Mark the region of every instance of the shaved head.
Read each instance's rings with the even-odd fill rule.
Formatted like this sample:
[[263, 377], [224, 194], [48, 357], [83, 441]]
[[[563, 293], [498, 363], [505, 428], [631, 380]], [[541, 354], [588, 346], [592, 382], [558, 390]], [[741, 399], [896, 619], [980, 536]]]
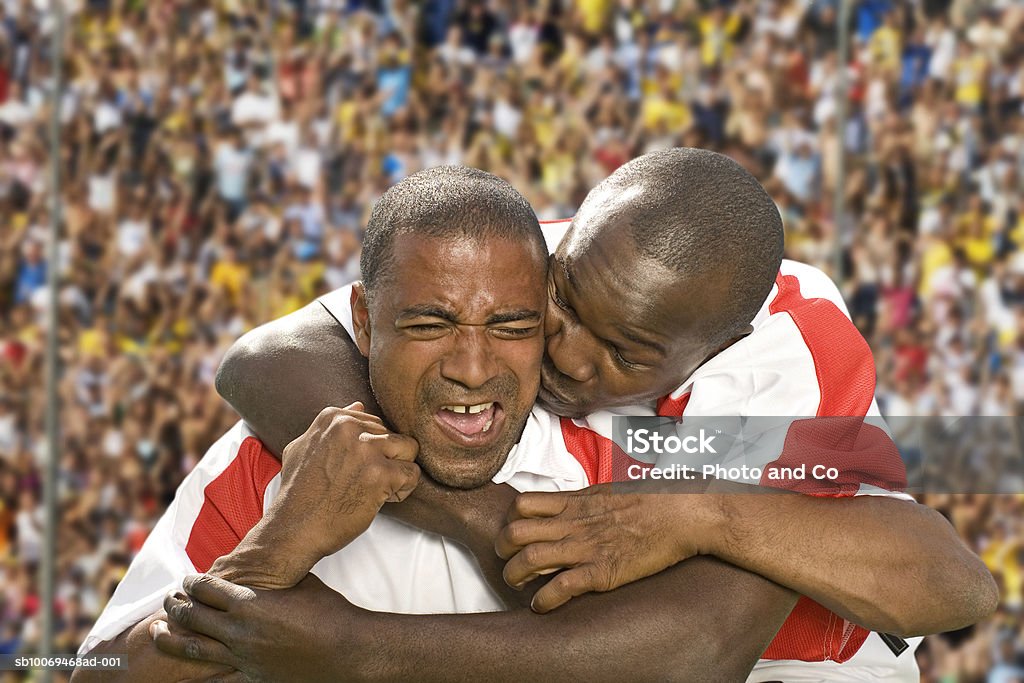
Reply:
[[577, 215], [561, 254], [571, 261], [588, 253], [596, 239], [628, 239], [628, 246], [640, 260], [679, 284], [686, 283], [688, 295], [698, 294], [706, 303], [698, 334], [711, 346], [723, 344], [744, 330], [771, 291], [783, 254], [783, 231], [781, 218], [773, 201], [751, 174], [727, 156], [701, 149], [679, 148], [646, 154], [622, 166], [590, 193]]

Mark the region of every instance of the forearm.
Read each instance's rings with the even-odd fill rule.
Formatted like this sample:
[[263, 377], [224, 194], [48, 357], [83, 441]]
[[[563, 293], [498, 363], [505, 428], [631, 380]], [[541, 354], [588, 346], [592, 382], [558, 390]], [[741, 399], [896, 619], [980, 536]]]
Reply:
[[344, 406], [360, 400], [368, 412], [379, 413], [369, 385], [366, 362], [345, 331], [317, 301], [299, 311], [252, 330], [232, 345], [218, 369], [216, 380], [217, 391], [245, 420], [272, 452], [280, 456], [285, 446], [303, 433], [324, 407]]
[[708, 535], [712, 542], [709, 554], [775, 581], [818, 602], [844, 618], [870, 629], [905, 636], [941, 632], [972, 624], [994, 611], [998, 596], [993, 579], [979, 559], [965, 547], [950, 525], [935, 511], [915, 503], [873, 496], [839, 499], [792, 495], [755, 495], [729, 494], [717, 496], [722, 514], [719, 528]]
[[709, 558], [694, 558], [657, 575], [607, 593], [584, 596], [545, 616], [523, 609], [508, 612], [468, 615], [407, 616], [364, 613], [364, 668], [365, 680], [392, 681], [415, 680], [428, 681], [481, 680], [502, 681], [544, 680], [640, 681], [691, 680], [722, 681], [743, 680], [785, 619], [797, 599], [793, 593], [752, 574]]
[[[462, 532], [447, 535], [466, 547], [474, 557], [480, 570], [488, 584], [503, 602], [507, 609], [522, 608], [529, 608], [533, 595], [544, 580], [534, 581], [519, 590], [510, 587], [505, 580], [503, 573], [505, 562], [495, 551], [494, 541], [505, 522], [507, 511], [507, 504], [501, 512], [497, 507], [481, 505], [477, 507], [466, 507]], [[494, 495], [490, 500], [505, 500], [498, 493], [498, 489], [505, 489], [514, 498], [515, 490], [507, 485], [490, 485], [483, 487], [484, 491], [493, 491]]]
[[381, 509], [381, 513], [429, 532], [441, 535], [466, 547], [474, 557], [488, 584], [508, 608], [527, 607], [538, 585], [530, 584], [523, 591], [510, 588], [503, 576], [505, 561], [495, 553], [495, 540], [506, 522], [509, 509], [518, 492], [507, 484], [489, 484], [473, 489], [464, 490], [444, 487], [423, 476], [416, 489], [408, 499], [400, 503], [387, 504]]
[[[337, 551], [319, 547], [308, 532], [305, 515], [296, 513], [295, 508], [289, 508], [288, 497], [284, 488], [264, 515], [248, 532], [234, 549], [214, 562], [207, 573], [240, 585], [275, 590], [293, 586], [308, 574], [319, 560]], [[332, 518], [335, 539], [341, 538], [342, 548], [365, 531], [365, 527], [350, 515], [338, 514]]]
[[131, 683], [142, 680], [158, 683], [164, 681], [173, 682], [203, 678], [232, 671], [230, 667], [198, 661], [181, 659], [166, 654], [157, 649], [149, 633], [149, 626], [158, 619], [166, 621], [166, 616], [162, 610], [126, 630], [115, 639], [102, 642], [90, 651], [90, 655], [118, 654], [122, 656], [129, 668], [122, 670], [88, 670], [76, 669], [71, 677], [72, 683]]
[[292, 542], [298, 537], [297, 532], [282, 524], [276, 524], [265, 516], [246, 535], [232, 551], [216, 560], [207, 573], [240, 585], [270, 589], [286, 588], [295, 584], [308, 574], [312, 568], [324, 555], [312, 549]]

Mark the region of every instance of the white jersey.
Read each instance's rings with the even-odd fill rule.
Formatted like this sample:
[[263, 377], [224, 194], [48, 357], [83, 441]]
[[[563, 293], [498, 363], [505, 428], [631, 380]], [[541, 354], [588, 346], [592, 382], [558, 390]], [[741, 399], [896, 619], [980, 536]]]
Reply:
[[[216, 442], [179, 487], [175, 499], [156, 525], [78, 652], [84, 653], [158, 611], [167, 592], [180, 586], [185, 575], [207, 571], [214, 561], [234, 548], [278, 495], [280, 484], [280, 463], [241, 421]], [[471, 554], [463, 546], [381, 515], [362, 534], [340, 551], [319, 561], [311, 572], [358, 607], [379, 611], [410, 614], [458, 613], [498, 611], [503, 605], [490, 589]], [[580, 463], [552, 444], [562, 441], [557, 418], [539, 407], [529, 415], [522, 437], [492, 481], [508, 484], [520, 491], [557, 491], [581, 489], [588, 484]]]
[[[875, 367], [869, 348], [853, 325], [839, 291], [825, 273], [811, 266], [784, 260], [775, 286], [751, 324], [755, 331], [702, 365], [676, 390], [654, 405], [606, 410], [579, 420], [560, 419], [562, 439], [553, 445], [564, 450], [583, 467], [588, 485], [626, 480], [625, 469], [634, 461], [613, 444], [613, 419], [618, 416], [671, 416], [681, 420], [679, 430], [686, 430], [686, 418], [776, 416], [782, 421], [746, 420], [745, 440], [759, 443], [760, 451], [738, 455], [745, 464], [762, 466], [821, 460], [840, 469], [841, 475], [826, 492], [812, 480], [774, 482], [736, 479], [818, 494], [841, 495], [883, 495], [913, 500], [898, 491], [905, 474], [898, 452], [887, 433], [874, 399]], [[852, 624], [807, 598], [802, 598], [753, 672], [749, 681], [796, 680], [914, 680], [920, 678], [913, 652], [922, 639], [910, 639], [904, 651], [897, 641], [890, 648], [879, 635]], [[352, 335], [351, 287], [344, 287], [320, 298], [321, 303]], [[816, 437], [822, 423], [841, 436], [854, 432], [854, 440], [830, 451], [821, 448], [812, 456], [799, 447], [806, 436]], [[552, 252], [568, 226], [568, 220], [541, 224]], [[768, 424], [775, 429], [751, 435]], [[828, 422], [815, 421], [830, 416], [842, 416]], [[727, 459], [722, 465], [738, 464]]]
[[[613, 414], [668, 415], [683, 420], [688, 417], [778, 415], [877, 415], [874, 399], [874, 368], [865, 345], [853, 327], [836, 288], [821, 271], [786, 260], [772, 293], [753, 322], [754, 332], [702, 366], [672, 394], [653, 405], [617, 411]], [[84, 652], [158, 610], [164, 595], [190, 573], [206, 570], [215, 559], [235, 546], [278, 493], [279, 464], [241, 423], [218, 442], [185, 481], [80, 650]], [[371, 610], [405, 613], [451, 613], [493, 611], [501, 608], [470, 555], [459, 545], [379, 516], [366, 532], [346, 548], [315, 565], [314, 574], [355, 604]], [[885, 680], [916, 681], [919, 676], [912, 651], [920, 639], [911, 639], [910, 648], [898, 655], [880, 639], [803, 597], [751, 674], [749, 681]], [[622, 453], [611, 443], [611, 413], [599, 413], [582, 420], [560, 419], [535, 406], [520, 441], [494, 480], [522, 491], [570, 490], [621, 479]], [[350, 286], [324, 296], [320, 302], [352, 336]], [[227, 506], [212, 500], [228, 490], [246, 491], [250, 500], [242, 516], [235, 496]], [[866, 493], [889, 494], [885, 487], [866, 486], [851, 478], [841, 492], [847, 495]], [[551, 250], [564, 233], [568, 220], [543, 224]], [[832, 342], [846, 345], [842, 353], [829, 355]]]

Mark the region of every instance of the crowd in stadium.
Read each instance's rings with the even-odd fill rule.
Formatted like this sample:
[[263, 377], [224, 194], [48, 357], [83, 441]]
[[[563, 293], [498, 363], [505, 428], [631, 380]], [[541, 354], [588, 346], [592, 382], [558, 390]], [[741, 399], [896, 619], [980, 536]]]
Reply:
[[[58, 651], [73, 652], [186, 473], [235, 418], [212, 387], [223, 351], [242, 333], [358, 277], [361, 228], [374, 201], [391, 184], [420, 168], [460, 162], [504, 176], [530, 200], [542, 220], [571, 216], [590, 187], [634, 155], [675, 145], [708, 147], [730, 155], [756, 174], [777, 202], [786, 227], [787, 256], [819, 266], [841, 282], [852, 316], [875, 351], [882, 411], [896, 419], [897, 438], [917, 420], [1024, 413], [1024, 7], [1010, 0], [858, 0], [852, 3], [849, 64], [837, 59], [838, 0], [266, 0], [249, 4], [238, 0], [78, 0], [67, 3], [60, 151], [62, 236], [56, 264], [47, 262], [52, 17], [43, 14], [46, 2], [3, 0], [0, 11], [0, 653], [31, 650], [39, 636], [38, 560], [42, 551], [41, 464], [45, 454], [43, 372], [47, 271], [56, 267], [60, 280], [61, 420]], [[1020, 477], [1006, 477], [1002, 495], [979, 495], [967, 488], [925, 495], [996, 574], [1004, 598], [995, 618], [964, 631], [929, 638], [917, 653], [926, 681], [1024, 681], [1024, 494]], [[975, 448], [966, 459], [998, 456], [1003, 467], [1022, 469], [1020, 433], [1008, 422], [992, 429], [992, 449]], [[849, 88], [846, 127], [840, 130], [836, 96], [843, 68]], [[833, 208], [840, 193], [847, 209], [837, 223]], [[845, 151], [846, 173], [839, 176], [837, 158]]]

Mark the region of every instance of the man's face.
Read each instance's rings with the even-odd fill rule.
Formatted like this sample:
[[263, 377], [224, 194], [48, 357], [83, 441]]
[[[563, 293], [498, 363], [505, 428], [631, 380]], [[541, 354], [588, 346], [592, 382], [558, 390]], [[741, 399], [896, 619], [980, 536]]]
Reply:
[[623, 226], [602, 225], [599, 235], [591, 241], [575, 239], [574, 232], [589, 230], [587, 216], [578, 216], [553, 257], [548, 276], [549, 302], [546, 321], [547, 351], [542, 371], [541, 402], [559, 415], [580, 416], [605, 408], [652, 401], [673, 391], [714, 351], [701, 336], [697, 323], [708, 313], [708, 303], [716, 298], [716, 283], [706, 282], [698, 289], [668, 269], [637, 254]]
[[420, 445], [419, 463], [432, 478], [445, 485], [468, 489], [485, 484], [501, 468], [511, 447], [518, 441], [537, 394], [544, 343], [543, 328], [545, 259], [538, 249], [526, 241], [489, 238], [478, 240], [441, 240], [408, 235], [395, 237], [390, 274], [377, 284], [368, 309], [364, 297], [357, 295], [353, 302], [357, 345], [368, 358], [371, 384], [382, 411], [397, 431], [413, 436]]

